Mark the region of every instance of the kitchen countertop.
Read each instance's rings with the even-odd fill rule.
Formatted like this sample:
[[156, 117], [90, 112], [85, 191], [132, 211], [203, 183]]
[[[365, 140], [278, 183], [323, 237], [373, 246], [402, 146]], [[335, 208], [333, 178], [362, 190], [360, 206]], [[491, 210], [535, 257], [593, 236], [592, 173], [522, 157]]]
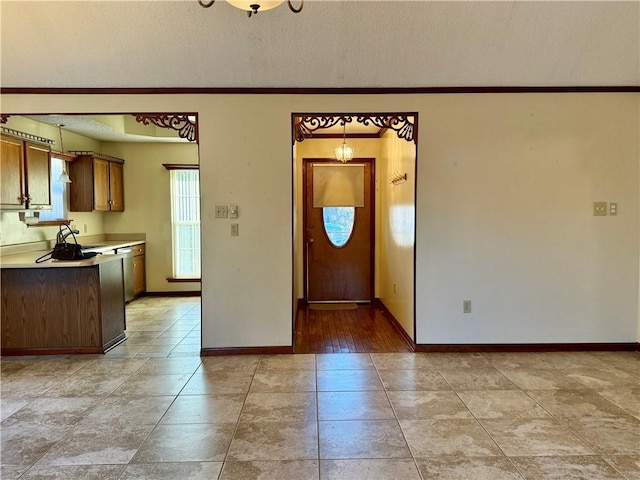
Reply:
[[35, 263], [36, 259], [51, 251], [47, 250], [34, 251], [9, 255], [4, 255], [0, 257], [0, 268], [72, 268], [92, 266], [102, 263], [121, 259], [126, 255], [109, 253], [116, 249], [145, 243], [145, 241], [126, 241], [118, 240], [116, 241], [104, 241], [96, 242], [96, 248], [84, 248], [83, 251], [104, 253], [101, 255], [97, 255], [88, 259], [67, 261], [59, 260], [50, 260], [40, 263]]

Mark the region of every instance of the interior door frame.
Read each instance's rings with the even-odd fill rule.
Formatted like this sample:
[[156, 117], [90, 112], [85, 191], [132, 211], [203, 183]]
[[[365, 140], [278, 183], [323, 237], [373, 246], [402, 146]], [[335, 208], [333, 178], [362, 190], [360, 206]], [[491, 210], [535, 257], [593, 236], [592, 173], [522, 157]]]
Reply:
[[[303, 234], [302, 238], [303, 246], [303, 290], [304, 300], [308, 302], [308, 232], [306, 227], [307, 223], [307, 193], [308, 195], [307, 181], [308, 165], [312, 163], [320, 163], [340, 165], [342, 163], [332, 158], [326, 158], [304, 157], [302, 160], [302, 193], [303, 205], [302, 226]], [[349, 163], [368, 163], [370, 166], [370, 194], [371, 216], [369, 237], [371, 242], [370, 257], [369, 261], [371, 272], [370, 287], [371, 297], [369, 301], [373, 303], [376, 297], [375, 292], [375, 284], [376, 274], [375, 269], [376, 235], [376, 193], [375, 189], [376, 181], [376, 158], [364, 157], [362, 158], [355, 158]]]

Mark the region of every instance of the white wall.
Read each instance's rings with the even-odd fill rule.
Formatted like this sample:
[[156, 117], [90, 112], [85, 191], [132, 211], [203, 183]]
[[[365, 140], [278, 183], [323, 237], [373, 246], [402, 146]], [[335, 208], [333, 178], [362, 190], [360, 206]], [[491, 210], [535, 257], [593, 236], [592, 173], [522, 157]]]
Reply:
[[154, 143], [104, 143], [103, 152], [125, 160], [124, 168], [125, 190], [125, 211], [105, 213], [104, 226], [106, 233], [146, 233], [146, 279], [148, 292], [200, 291], [200, 284], [196, 282], [182, 283], [169, 283], [166, 279], [172, 276], [172, 241], [170, 187], [169, 171], [162, 166], [163, 163], [182, 164], [198, 164], [198, 144]]
[[[292, 175], [291, 112], [418, 111], [420, 128], [418, 145], [416, 277], [416, 334], [418, 343], [581, 342], [634, 342], [638, 337], [638, 222], [639, 104], [637, 94], [497, 94], [453, 95], [189, 95], [2, 95], [3, 112], [33, 112], [186, 111], [199, 113], [203, 227], [203, 347], [292, 345]], [[237, 203], [240, 208], [240, 237], [230, 237], [228, 221], [213, 219], [215, 204]], [[593, 201], [618, 201], [621, 210], [617, 217], [592, 217]], [[473, 300], [473, 314], [462, 315], [462, 299]]]
[[[379, 297], [410, 337], [414, 339], [414, 257], [415, 235], [415, 191], [416, 151], [415, 144], [399, 138], [395, 132], [388, 130], [381, 139], [381, 160], [379, 169], [380, 213], [380, 254]], [[393, 186], [388, 179], [394, 174], [407, 174], [407, 182]]]

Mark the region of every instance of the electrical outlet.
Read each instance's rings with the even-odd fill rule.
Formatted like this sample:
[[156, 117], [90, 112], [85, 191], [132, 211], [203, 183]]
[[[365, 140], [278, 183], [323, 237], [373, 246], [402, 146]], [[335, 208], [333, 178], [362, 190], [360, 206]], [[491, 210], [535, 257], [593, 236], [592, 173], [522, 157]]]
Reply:
[[471, 300], [463, 300], [463, 313], [471, 313], [472, 309], [472, 305]]
[[606, 216], [607, 214], [607, 202], [594, 202], [594, 206], [593, 215], [596, 216]]
[[616, 216], [618, 211], [618, 204], [614, 202], [613, 202], [609, 204], [609, 215], [614, 216]]
[[239, 236], [239, 224], [237, 223], [231, 223], [231, 236]]
[[228, 208], [226, 205], [222, 206], [217, 205], [219, 206], [215, 206], [215, 218], [227, 218], [228, 216]]

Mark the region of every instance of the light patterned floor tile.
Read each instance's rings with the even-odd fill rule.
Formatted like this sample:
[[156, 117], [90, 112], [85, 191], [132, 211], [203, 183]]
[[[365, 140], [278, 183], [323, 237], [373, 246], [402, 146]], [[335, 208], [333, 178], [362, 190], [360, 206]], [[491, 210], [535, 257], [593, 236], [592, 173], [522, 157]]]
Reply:
[[316, 422], [239, 422], [227, 457], [227, 461], [254, 461], [318, 459], [318, 435]]
[[322, 480], [387, 480], [391, 479], [406, 480], [421, 480], [416, 464], [413, 459], [350, 459], [346, 460], [321, 460], [320, 472]]
[[219, 480], [320, 480], [318, 474], [319, 469], [317, 460], [284, 460], [282, 461], [276, 461], [226, 462]]
[[166, 424], [158, 425], [146, 439], [133, 458], [132, 463], [188, 462], [219, 462], [224, 460], [228, 450], [235, 427], [235, 423], [227, 423], [223, 424]]
[[217, 479], [222, 467], [222, 462], [192, 462], [166, 463], [143, 464], [131, 464], [127, 466], [123, 475], [117, 480], [208, 480]]
[[400, 425], [414, 457], [418, 458], [439, 455], [484, 456], [492, 456], [501, 455], [499, 448], [475, 419], [445, 419], [443, 420], [401, 420]]
[[410, 458], [410, 453], [397, 421], [393, 420], [366, 420], [362, 421], [319, 421], [320, 459], [349, 459], [384, 458]]
[[443, 456], [436, 456], [419, 459], [418, 465], [424, 479], [437, 480], [523, 480], [513, 463], [508, 458], [503, 456], [483, 457], [476, 457], [454, 456], [447, 455]]
[[601, 457], [590, 455], [592, 456], [520, 457], [513, 458], [513, 461], [519, 470], [527, 480], [549, 479], [550, 480], [561, 480], [579, 478], [598, 480], [624, 480], [624, 477], [619, 473]]

